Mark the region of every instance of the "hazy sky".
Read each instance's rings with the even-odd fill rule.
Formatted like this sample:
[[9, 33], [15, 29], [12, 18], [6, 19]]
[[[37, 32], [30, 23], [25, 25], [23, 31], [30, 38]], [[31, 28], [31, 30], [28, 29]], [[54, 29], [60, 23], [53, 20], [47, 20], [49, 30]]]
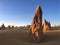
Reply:
[[11, 24], [10, 25], [14, 24], [12, 25], [19, 25], [17, 26], [22, 25], [26, 25], [31, 23], [32, 19], [36, 9], [36, 8], [39, 3], [42, 9], [43, 15], [43, 22], [45, 18], [46, 20], [51, 22], [52, 25], [56, 24], [60, 24], [60, 0], [0, 0], [0, 26], [3, 22], [5, 25]]

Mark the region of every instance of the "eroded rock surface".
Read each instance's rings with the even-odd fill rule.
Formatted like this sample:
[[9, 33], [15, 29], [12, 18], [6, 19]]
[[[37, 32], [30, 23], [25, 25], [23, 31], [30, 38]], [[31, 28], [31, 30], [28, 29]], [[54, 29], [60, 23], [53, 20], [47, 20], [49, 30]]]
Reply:
[[31, 39], [37, 42], [42, 41], [43, 37], [42, 26], [42, 11], [40, 5], [38, 5], [36, 9], [36, 11], [33, 18], [30, 28], [30, 33]]
[[44, 31], [49, 30], [51, 26], [50, 23], [51, 22], [49, 22], [45, 20], [44, 19], [43, 30]]

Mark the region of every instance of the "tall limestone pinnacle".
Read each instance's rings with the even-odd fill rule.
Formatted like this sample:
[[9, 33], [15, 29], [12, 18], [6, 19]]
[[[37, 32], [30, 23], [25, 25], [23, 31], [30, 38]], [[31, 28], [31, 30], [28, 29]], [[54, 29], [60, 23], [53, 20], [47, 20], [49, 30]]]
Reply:
[[39, 4], [36, 9], [36, 13], [38, 13], [42, 14], [42, 10], [40, 6], [40, 4]]
[[40, 5], [38, 5], [36, 9], [36, 11], [33, 18], [30, 28], [30, 34], [31, 38], [35, 41], [35, 40], [38, 41], [42, 41], [43, 36], [42, 27], [42, 11]]
[[33, 20], [35, 20], [35, 23], [38, 23], [41, 29], [42, 25], [42, 10], [39, 4], [36, 9], [36, 11], [33, 18], [32, 22], [32, 25], [34, 21]]
[[40, 29], [42, 26], [42, 10], [39, 4], [36, 9], [36, 12], [35, 12], [38, 18], [38, 20], [37, 18], [39, 25], [40, 23]]

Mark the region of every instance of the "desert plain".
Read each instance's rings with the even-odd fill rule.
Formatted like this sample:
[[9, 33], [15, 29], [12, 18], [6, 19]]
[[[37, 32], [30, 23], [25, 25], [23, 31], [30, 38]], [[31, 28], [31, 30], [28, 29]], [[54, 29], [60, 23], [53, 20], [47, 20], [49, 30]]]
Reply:
[[30, 40], [29, 36], [29, 32], [28, 28], [24, 27], [21, 28], [19, 27], [15, 28], [7, 29], [4, 30], [0, 30], [0, 45], [60, 45], [60, 28], [55, 30], [47, 30], [46, 32], [42, 32], [44, 33], [44, 41], [39, 43], [35, 43], [31, 41]]

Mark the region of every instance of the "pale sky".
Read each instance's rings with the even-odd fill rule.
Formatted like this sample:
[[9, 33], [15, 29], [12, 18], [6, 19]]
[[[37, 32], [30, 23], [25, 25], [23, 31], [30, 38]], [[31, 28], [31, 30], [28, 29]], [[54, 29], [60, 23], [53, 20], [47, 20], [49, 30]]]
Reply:
[[43, 23], [45, 18], [48, 22], [49, 20], [52, 25], [53, 25], [57, 24], [55, 25], [59, 25], [60, 23], [60, 0], [0, 0], [0, 25], [4, 23], [6, 26], [9, 25], [17, 25], [18, 26], [31, 24], [32, 19], [36, 9], [36, 8], [39, 3], [42, 9], [43, 15]]

